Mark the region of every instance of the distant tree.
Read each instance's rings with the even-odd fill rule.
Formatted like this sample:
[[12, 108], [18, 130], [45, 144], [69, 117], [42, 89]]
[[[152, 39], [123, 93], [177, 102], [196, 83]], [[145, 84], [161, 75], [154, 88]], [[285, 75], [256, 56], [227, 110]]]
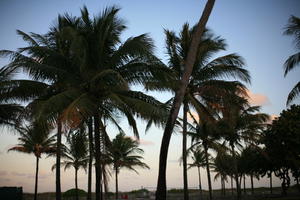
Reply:
[[[300, 18], [293, 16], [292, 15], [289, 19], [289, 22], [285, 28], [284, 34], [287, 35], [293, 36], [296, 49], [298, 52], [292, 55], [285, 61], [284, 68], [284, 76], [286, 76], [288, 72], [294, 69], [298, 64], [299, 67], [300, 59]], [[300, 82], [298, 82], [291, 91], [288, 96], [287, 101], [287, 105], [291, 103], [300, 93]]]
[[296, 182], [299, 182], [299, 175], [297, 172], [299, 170], [300, 162], [300, 157], [299, 159], [300, 151], [300, 105], [293, 105], [288, 109], [283, 111], [277, 119], [273, 120], [272, 124], [265, 132], [262, 140], [265, 147], [266, 156], [271, 160], [272, 168], [274, 172], [275, 176], [279, 177], [282, 181], [282, 194], [286, 195], [288, 189], [290, 185], [290, 176], [289, 171], [291, 170], [296, 173], [292, 174], [296, 180]]
[[[65, 146], [62, 150], [62, 157], [64, 161], [62, 163], [61, 161], [61, 166], [64, 166], [64, 170], [68, 169], [72, 167], [74, 168], [75, 172], [75, 187], [76, 191], [75, 194], [76, 200], [78, 200], [79, 197], [78, 192], [78, 170], [81, 168], [85, 170], [86, 170], [88, 163], [89, 159], [88, 150], [88, 140], [86, 134], [82, 128], [81, 130], [77, 130], [74, 134], [72, 131], [67, 139], [67, 146]], [[56, 164], [52, 166], [52, 170], [56, 169]]]
[[36, 158], [36, 166], [35, 181], [34, 200], [37, 200], [38, 182], [39, 160], [41, 158], [41, 154], [54, 153], [56, 148], [55, 145], [55, 134], [54, 136], [50, 136], [49, 131], [49, 129], [44, 127], [44, 126], [35, 122], [31, 125], [26, 127], [20, 128], [17, 129], [20, 135], [21, 136], [17, 139], [21, 142], [18, 145], [13, 147], [8, 150], [10, 151], [14, 151], [26, 153], [30, 154], [34, 154]]
[[198, 173], [199, 183], [200, 197], [202, 200], [202, 190], [201, 175], [200, 170], [201, 168], [206, 166], [206, 163], [205, 154], [203, 150], [199, 145], [198, 147], [189, 149], [187, 155], [191, 157], [192, 161], [193, 162], [188, 164], [188, 169], [195, 167], [197, 167]]
[[138, 147], [139, 145], [138, 141], [134, 140], [130, 137], [126, 137], [124, 133], [120, 133], [112, 140], [111, 145], [108, 150], [108, 162], [110, 162], [113, 166], [114, 172], [115, 170], [116, 190], [116, 200], [118, 199], [118, 175], [120, 171], [121, 168], [124, 168], [135, 171], [137, 173], [138, 173], [134, 168], [134, 167], [138, 167], [145, 168], [149, 169], [149, 166], [145, 163], [141, 161], [143, 159], [142, 155], [144, 151], [140, 148]]

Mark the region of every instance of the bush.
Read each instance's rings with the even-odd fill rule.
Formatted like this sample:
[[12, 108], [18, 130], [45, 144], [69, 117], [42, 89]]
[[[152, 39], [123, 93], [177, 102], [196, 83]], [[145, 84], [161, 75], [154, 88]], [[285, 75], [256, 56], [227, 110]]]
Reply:
[[[67, 190], [67, 191], [63, 193], [63, 197], [65, 198], [74, 197], [76, 196], [76, 190], [74, 187], [73, 189]], [[83, 191], [85, 190], [78, 189], [78, 195], [79, 197], [83, 196], [87, 196], [87, 192]]]

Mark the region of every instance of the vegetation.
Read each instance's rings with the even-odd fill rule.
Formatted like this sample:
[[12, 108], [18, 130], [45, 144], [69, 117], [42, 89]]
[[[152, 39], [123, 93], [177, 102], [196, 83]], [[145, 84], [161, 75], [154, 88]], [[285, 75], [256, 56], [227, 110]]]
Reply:
[[[56, 200], [61, 200], [60, 169], [73, 167], [75, 172], [75, 188], [64, 193], [62, 197], [73, 196], [86, 196], [88, 200], [92, 200], [92, 167], [95, 166], [95, 192], [96, 200], [102, 200], [109, 196], [108, 182], [112, 170], [115, 174], [116, 188], [115, 198], [118, 199], [119, 175], [121, 169], [125, 168], [137, 172], [136, 167], [149, 169], [148, 165], [142, 161], [144, 152], [139, 146], [139, 135], [136, 118], [148, 121], [147, 130], [152, 123], [165, 128], [161, 144], [156, 199], [165, 200], [167, 196], [166, 173], [168, 150], [175, 123], [182, 128], [183, 190], [171, 189], [169, 193], [183, 193], [185, 200], [189, 199], [187, 170], [195, 166], [198, 171], [200, 197], [204, 197], [201, 180], [200, 168], [205, 168], [208, 182], [208, 190], [207, 195], [210, 200], [214, 197], [211, 172], [216, 172], [214, 180], [220, 180], [221, 186], [220, 195], [225, 196], [227, 192], [225, 184], [230, 178], [232, 194], [239, 200], [242, 195], [241, 186], [244, 181], [244, 193], [246, 193], [245, 178], [250, 176], [252, 196], [255, 192], [253, 180], [267, 175], [270, 179], [270, 192], [272, 193], [272, 174], [281, 179], [282, 194], [286, 195], [291, 183], [291, 178], [295, 179], [296, 185], [300, 192], [300, 105], [292, 105], [270, 124], [268, 115], [260, 112], [261, 107], [250, 105], [246, 84], [250, 84], [250, 74], [245, 68], [243, 59], [237, 54], [219, 55], [226, 47], [226, 43], [220, 36], [216, 37], [213, 32], [205, 27], [215, 1], [208, 0], [198, 24], [191, 28], [186, 22], [178, 34], [169, 30], [165, 30], [168, 64], [166, 65], [154, 55], [154, 42], [146, 33], [123, 40], [122, 35], [126, 29], [125, 21], [118, 17], [119, 8], [114, 6], [104, 9], [99, 15], [91, 17], [86, 7], [82, 7], [80, 16], [74, 17], [69, 14], [59, 15], [54, 26], [45, 34], [27, 33], [17, 30], [18, 35], [26, 42], [26, 46], [13, 51], [1, 50], [0, 55], [11, 59], [9, 64], [0, 69], [0, 126], [6, 126], [16, 129], [19, 134], [19, 144], [9, 150], [33, 154], [36, 156], [35, 200], [37, 199], [39, 162], [42, 154], [55, 155], [56, 161], [53, 167], [56, 174]], [[285, 30], [285, 34], [294, 36], [297, 50], [300, 46], [299, 33], [299, 18], [292, 16]], [[148, 91], [172, 92], [175, 96], [164, 104], [143, 91], [135, 91], [133, 86], [139, 86]], [[78, 189], [77, 171], [81, 168], [88, 171], [88, 192]], [[299, 64], [299, 52], [290, 57], [284, 65], [285, 75]], [[126, 136], [119, 122], [119, 118], [125, 118], [132, 129], [135, 139]], [[299, 94], [299, 82], [288, 95], [288, 106]], [[112, 140], [107, 130], [107, 126], [114, 126], [120, 133]], [[27, 72], [29, 80], [18, 80], [15, 76], [22, 71]], [[182, 120], [177, 116], [183, 104]], [[148, 192], [145, 188], [131, 193]], [[191, 147], [187, 146], [187, 138], [191, 138]], [[236, 193], [232, 182], [235, 181]], [[190, 156], [192, 163], [187, 163]]]
[[116, 200], [118, 199], [118, 175], [120, 171], [121, 168], [125, 168], [137, 172], [134, 168], [135, 167], [147, 168], [150, 169], [148, 165], [141, 161], [142, 157], [143, 150], [138, 147], [138, 142], [134, 140], [129, 137], [126, 137], [124, 133], [120, 133], [115, 137], [117, 138], [113, 139], [111, 145], [108, 150], [108, 162], [112, 164], [115, 172], [116, 188]]
[[20, 142], [18, 145], [13, 147], [8, 150], [11, 151], [15, 151], [24, 153], [33, 154], [36, 158], [36, 166], [35, 181], [34, 200], [37, 200], [38, 182], [39, 163], [39, 159], [40, 159], [42, 154], [48, 154], [53, 153], [56, 151], [55, 144], [55, 140], [54, 136], [50, 136], [50, 132], [49, 132], [48, 128], [47, 128], [36, 122], [35, 122], [31, 124], [33, 125], [18, 128], [18, 129], [20, 136], [18, 139]]
[[[285, 32], [284, 33], [285, 35], [289, 35], [294, 37], [294, 40], [295, 46], [297, 50], [298, 51], [300, 50], [300, 18], [299, 18], [295, 16], [291, 16], [289, 20], [289, 22], [285, 28]], [[294, 69], [298, 64], [299, 67], [300, 57], [300, 52], [297, 52], [296, 53], [290, 56], [286, 61], [284, 65], [284, 76], [286, 76], [288, 72], [289, 72]], [[291, 91], [288, 96], [287, 100], [287, 104], [290, 104], [300, 93], [300, 82], [298, 82]]]

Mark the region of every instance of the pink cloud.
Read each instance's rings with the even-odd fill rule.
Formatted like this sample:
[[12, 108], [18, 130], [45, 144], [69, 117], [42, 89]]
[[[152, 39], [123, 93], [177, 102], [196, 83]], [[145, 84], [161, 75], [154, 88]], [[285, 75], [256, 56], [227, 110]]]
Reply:
[[247, 93], [249, 97], [248, 99], [251, 105], [256, 105], [260, 106], [265, 105], [270, 105], [271, 103], [269, 99], [266, 95], [257, 93], [254, 93], [248, 90]]
[[134, 140], [138, 141], [140, 145], [149, 146], [150, 145], [154, 145], [155, 143], [153, 141], [141, 139], [137, 139], [136, 137], [131, 137], [130, 135], [130, 139], [131, 138]]
[[7, 171], [1, 170], [0, 172], [0, 176], [3, 176], [8, 174]]

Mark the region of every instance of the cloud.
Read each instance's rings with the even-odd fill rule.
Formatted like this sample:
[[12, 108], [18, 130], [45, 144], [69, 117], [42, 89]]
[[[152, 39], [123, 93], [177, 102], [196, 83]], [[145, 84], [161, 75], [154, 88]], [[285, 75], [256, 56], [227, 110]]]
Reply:
[[11, 172], [11, 175], [16, 176], [20, 176], [21, 177], [25, 176], [29, 176], [32, 174], [25, 173], [15, 172]]
[[273, 114], [271, 116], [270, 114], [270, 119], [266, 122], [269, 124], [271, 124], [273, 120], [274, 120], [279, 117], [279, 115]]
[[128, 136], [132, 139], [138, 141], [140, 145], [148, 146], [156, 144], [153, 142], [153, 141], [141, 139], [137, 139], [136, 137]]
[[7, 171], [1, 170], [0, 172], [0, 176], [3, 176], [8, 174]]
[[251, 105], [263, 106], [264, 105], [270, 105], [271, 103], [269, 99], [266, 95], [257, 93], [254, 93], [248, 90], [247, 93], [249, 97], [248, 99]]

